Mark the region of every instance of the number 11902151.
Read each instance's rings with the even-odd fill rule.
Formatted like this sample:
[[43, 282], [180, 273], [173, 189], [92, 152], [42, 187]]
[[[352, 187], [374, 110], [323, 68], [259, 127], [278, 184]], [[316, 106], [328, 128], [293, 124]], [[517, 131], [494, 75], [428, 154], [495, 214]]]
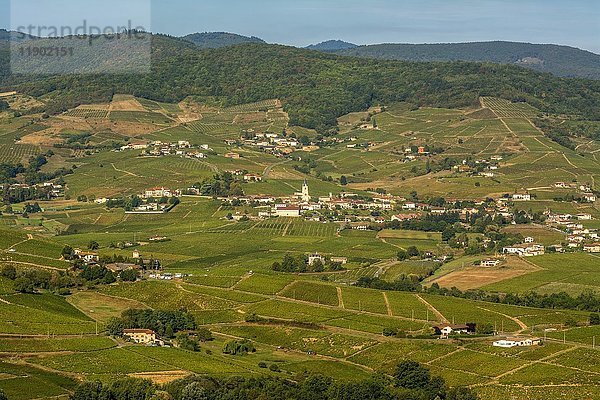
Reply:
[[43, 46], [45, 47], [33, 46], [22, 46], [18, 48], [19, 56], [24, 57], [60, 57], [58, 58], [67, 57], [71, 57], [74, 55], [74, 51], [73, 47]]

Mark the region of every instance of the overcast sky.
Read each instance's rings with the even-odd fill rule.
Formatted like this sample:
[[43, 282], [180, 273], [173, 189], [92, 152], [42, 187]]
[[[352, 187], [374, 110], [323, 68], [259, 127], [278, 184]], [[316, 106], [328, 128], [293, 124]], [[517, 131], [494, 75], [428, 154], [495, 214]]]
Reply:
[[[150, 26], [150, 30], [179, 36], [194, 32], [225, 31], [261, 37], [268, 42], [302, 46], [330, 39], [340, 39], [360, 44], [387, 43], [428, 43], [503, 40], [569, 45], [600, 53], [600, 0], [292, 0], [52, 0], [13, 0], [12, 24], [8, 12], [0, 12], [0, 23], [6, 27], [15, 27], [24, 24], [78, 24], [83, 19], [92, 20], [101, 26], [120, 25], [130, 19], [137, 25]], [[0, 6], [8, 7], [10, 0], [0, 0]]]

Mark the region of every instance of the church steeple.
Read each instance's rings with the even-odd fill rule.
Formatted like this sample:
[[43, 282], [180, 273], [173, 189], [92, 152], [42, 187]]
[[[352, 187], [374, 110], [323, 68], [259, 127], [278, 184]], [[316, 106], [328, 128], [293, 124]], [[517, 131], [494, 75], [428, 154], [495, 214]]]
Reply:
[[309, 187], [307, 179], [304, 179], [303, 185], [302, 188], [302, 201], [306, 203], [310, 202], [311, 199], [309, 191]]

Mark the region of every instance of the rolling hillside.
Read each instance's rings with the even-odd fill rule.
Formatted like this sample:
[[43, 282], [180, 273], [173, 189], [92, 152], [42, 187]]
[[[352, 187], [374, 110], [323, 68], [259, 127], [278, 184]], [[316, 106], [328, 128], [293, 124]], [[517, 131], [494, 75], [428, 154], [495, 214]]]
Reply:
[[[181, 40], [155, 35], [153, 39], [153, 62], [151, 74], [66, 76], [53, 76], [32, 80], [28, 77], [11, 76], [0, 83], [5, 90], [17, 90], [36, 97], [53, 93], [47, 104], [47, 113], [54, 114], [85, 103], [106, 102], [115, 93], [123, 93], [165, 102], [177, 102], [188, 96], [221, 96], [226, 106], [277, 98], [282, 100], [293, 124], [325, 132], [337, 124], [337, 118], [349, 112], [365, 110], [373, 104], [403, 101], [420, 106], [447, 107], [464, 107], [477, 106], [480, 96], [494, 96], [516, 101], [526, 101], [543, 112], [580, 115], [588, 119], [600, 119], [600, 82], [556, 78], [518, 67], [464, 62], [422, 63], [351, 58], [278, 45], [250, 44], [224, 49], [201, 50]], [[134, 63], [137, 58], [133, 55], [129, 57]]]
[[[579, 77], [595, 79], [600, 79], [600, 55], [572, 47], [547, 44], [534, 44], [497, 41], [492, 42], [455, 43], [441, 44], [382, 44], [362, 46], [343, 50], [333, 49], [337, 54], [391, 60], [422, 61], [461, 61], [490, 62], [504, 64], [516, 65], [565, 77]], [[328, 49], [323, 48], [316, 50], [332, 51]]]

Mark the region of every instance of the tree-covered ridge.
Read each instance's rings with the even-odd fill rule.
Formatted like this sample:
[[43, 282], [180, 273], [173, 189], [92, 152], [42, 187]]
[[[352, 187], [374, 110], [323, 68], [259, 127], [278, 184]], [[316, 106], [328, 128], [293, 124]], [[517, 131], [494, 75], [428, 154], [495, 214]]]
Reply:
[[251, 37], [244, 36], [232, 33], [222, 32], [205, 32], [203, 33], [194, 33], [182, 37], [182, 39], [193, 43], [200, 48], [206, 49], [209, 48], [219, 48], [248, 43], [265, 43], [262, 39], [253, 36]]
[[540, 71], [554, 74], [558, 76], [600, 79], [600, 55], [572, 47], [548, 44], [535, 44], [498, 41], [492, 42], [455, 43], [437, 44], [381, 44], [338, 50], [337, 54], [393, 60], [420, 61], [462, 61], [489, 62], [518, 65]]
[[307, 46], [306, 48], [311, 50], [326, 51], [338, 51], [356, 48], [358, 45], [344, 41], [340, 40], [330, 40], [319, 43]]
[[178, 39], [155, 35], [153, 42], [153, 60], [152, 73], [145, 75], [73, 75], [32, 78], [15, 76], [3, 79], [2, 88], [17, 90], [35, 96], [50, 95], [47, 107], [47, 113], [57, 113], [81, 104], [108, 101], [114, 93], [124, 93], [166, 102], [177, 102], [190, 95], [225, 97], [227, 105], [247, 103], [276, 98], [281, 99], [290, 115], [290, 123], [323, 131], [335, 126], [339, 116], [355, 111], [363, 110], [374, 104], [404, 101], [418, 106], [445, 107], [450, 108], [476, 106], [480, 96], [494, 96], [516, 101], [526, 101], [544, 112], [560, 114], [577, 114], [589, 119], [600, 119], [600, 81], [558, 78], [513, 66], [461, 62], [427, 63], [376, 60], [345, 57], [277, 45], [249, 44], [219, 49], [200, 50], [190, 44]]

